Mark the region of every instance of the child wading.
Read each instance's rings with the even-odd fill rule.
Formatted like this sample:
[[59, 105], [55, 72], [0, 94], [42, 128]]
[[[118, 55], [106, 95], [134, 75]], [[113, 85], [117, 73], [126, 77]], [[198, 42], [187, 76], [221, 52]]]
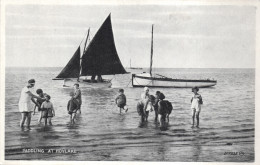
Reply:
[[158, 117], [158, 107], [159, 97], [160, 91], [156, 91], [154, 105], [155, 117], [155, 121], [157, 121]]
[[79, 106], [78, 110], [81, 115], [81, 107], [82, 101], [81, 94], [81, 90], [79, 88], [79, 84], [75, 83], [77, 84], [74, 84], [74, 96], [73, 97], [78, 101], [79, 105]]
[[164, 102], [165, 96], [163, 93], [159, 93], [159, 97], [158, 108], [158, 114], [160, 126], [165, 126], [166, 119], [167, 113], [168, 112], [166, 102]]
[[52, 126], [51, 119], [51, 118], [55, 116], [55, 112], [53, 106], [54, 105], [50, 102], [50, 98], [52, 98], [48, 95], [45, 96], [46, 101], [42, 103], [41, 108], [43, 112], [42, 113], [42, 118], [46, 119], [45, 120], [45, 127], [47, 124], [47, 119], [50, 126], [51, 124]]
[[77, 99], [74, 98], [74, 92], [71, 92], [70, 94], [71, 98], [68, 102], [67, 107], [68, 114], [70, 114], [70, 121], [73, 125], [75, 123], [75, 119], [76, 113], [80, 106], [79, 101], [78, 103]]
[[150, 110], [152, 112], [154, 109], [155, 97], [153, 95], [149, 95], [149, 98], [144, 107], [145, 112], [144, 110], [145, 116], [145, 121], [149, 120], [148, 119], [149, 113]]
[[37, 98], [36, 101], [37, 104], [35, 105], [33, 115], [35, 115], [35, 111], [36, 107], [38, 107], [38, 111], [40, 112], [38, 123], [40, 124], [42, 119], [42, 112], [43, 112], [41, 108], [42, 103], [45, 101], [45, 96], [48, 94], [43, 93], [42, 89], [37, 89], [36, 92], [40, 98]]
[[116, 97], [115, 101], [117, 105], [119, 108], [120, 114], [122, 109], [125, 110], [126, 113], [128, 110], [127, 106], [126, 105], [126, 97], [124, 93], [124, 89], [119, 89], [119, 95]]
[[137, 111], [139, 115], [140, 117], [141, 115], [141, 122], [147, 121], [149, 115], [149, 111], [153, 111], [154, 109], [153, 105], [154, 103], [155, 97], [153, 95], [149, 95], [149, 97], [144, 98], [140, 100], [137, 104]]
[[194, 127], [195, 122], [195, 118], [196, 116], [197, 123], [196, 127], [199, 127], [199, 116], [201, 109], [201, 104], [203, 104], [202, 98], [200, 94], [198, 93], [199, 89], [198, 87], [194, 87], [193, 89], [192, 87], [192, 91], [194, 94], [192, 98], [191, 99], [192, 118], [192, 127]]

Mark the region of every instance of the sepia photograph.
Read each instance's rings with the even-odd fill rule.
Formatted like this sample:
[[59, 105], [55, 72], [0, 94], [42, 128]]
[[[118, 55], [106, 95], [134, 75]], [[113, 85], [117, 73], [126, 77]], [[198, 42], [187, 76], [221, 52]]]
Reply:
[[3, 142], [1, 148], [2, 162], [12, 163], [18, 161], [74, 161], [78, 161], [154, 162], [177, 162], [256, 163], [256, 158], [256, 91], [257, 13], [259, 1], [248, 3], [195, 3], [180, 3], [153, 1], [110, 1], [72, 3], [67, 1], [47, 2], [33, 1], [6, 1], [1, 1], [1, 74], [1, 107]]

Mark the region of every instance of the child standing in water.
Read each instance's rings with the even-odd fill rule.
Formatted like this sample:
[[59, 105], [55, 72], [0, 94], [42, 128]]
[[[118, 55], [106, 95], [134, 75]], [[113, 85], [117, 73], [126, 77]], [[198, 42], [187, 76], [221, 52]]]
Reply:
[[149, 97], [144, 107], [145, 121], [149, 120], [148, 119], [149, 113], [150, 110], [152, 112], [154, 109], [155, 97], [153, 95], [149, 95]]
[[46, 94], [42, 92], [44, 91], [41, 89], [37, 89], [36, 92], [40, 98], [38, 98], [36, 99], [36, 103], [37, 103], [34, 108], [34, 112], [33, 115], [35, 115], [35, 110], [37, 106], [38, 108], [38, 112], [39, 110], [40, 114], [38, 122], [40, 125], [42, 118], [42, 112], [43, 112], [41, 108], [42, 103], [46, 100], [45, 99]]
[[50, 102], [50, 98], [52, 98], [48, 95], [46, 95], [45, 98], [46, 100], [42, 103], [41, 108], [43, 110], [42, 114], [43, 114], [42, 116], [45, 120], [45, 127], [47, 124], [47, 119], [50, 126], [51, 124], [52, 126], [51, 119], [51, 118], [55, 116], [55, 112], [53, 106], [54, 105]]
[[68, 102], [67, 107], [68, 114], [70, 114], [70, 121], [73, 125], [75, 123], [75, 119], [76, 113], [80, 106], [79, 101], [78, 103], [77, 99], [74, 98], [74, 92], [71, 92], [70, 94], [71, 98]]
[[198, 129], [199, 125], [199, 116], [201, 109], [201, 104], [203, 104], [202, 98], [200, 94], [198, 93], [199, 89], [198, 87], [194, 87], [193, 89], [192, 87], [192, 91], [194, 94], [192, 98], [191, 99], [192, 118], [192, 129], [194, 126], [195, 122], [195, 118], [196, 116], [197, 124], [196, 126]]
[[160, 91], [156, 91], [154, 105], [155, 117], [155, 121], [157, 121], [158, 117], [158, 107], [159, 97]]
[[127, 106], [126, 105], [126, 97], [124, 93], [124, 89], [119, 89], [119, 95], [116, 97], [115, 101], [117, 105], [119, 108], [120, 114], [122, 109], [125, 110], [126, 113], [128, 110]]

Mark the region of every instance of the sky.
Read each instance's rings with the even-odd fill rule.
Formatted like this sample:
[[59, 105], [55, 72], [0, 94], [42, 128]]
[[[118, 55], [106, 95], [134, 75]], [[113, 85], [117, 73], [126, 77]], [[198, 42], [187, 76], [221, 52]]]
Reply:
[[70, 59], [86, 34], [89, 27], [90, 29], [90, 39], [93, 38], [96, 32], [108, 15], [111, 13], [111, 17], [115, 43], [119, 57], [124, 67], [129, 67], [131, 58], [131, 63], [132, 67], [149, 67], [151, 46], [151, 27], [154, 23], [154, 54], [153, 67], [166, 68], [255, 68], [256, 30], [256, 8], [253, 6], [215, 6], [205, 5], [201, 6], [169, 5], [81, 5], [6, 5], [5, 21], [6, 25], [5, 30], [6, 44], [5, 55], [7, 67], [64, 67]]

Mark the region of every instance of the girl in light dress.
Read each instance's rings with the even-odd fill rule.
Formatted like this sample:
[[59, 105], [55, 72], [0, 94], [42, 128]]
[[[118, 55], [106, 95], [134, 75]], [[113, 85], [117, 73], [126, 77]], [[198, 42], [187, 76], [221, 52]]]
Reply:
[[192, 87], [192, 92], [194, 93], [192, 99], [191, 97], [191, 102], [192, 118], [192, 128], [194, 127], [195, 123], [195, 117], [197, 121], [197, 123], [196, 127], [198, 128], [199, 126], [199, 116], [201, 109], [201, 105], [203, 104], [202, 97], [199, 93], [198, 94], [199, 89], [198, 87], [194, 87], [193, 89]]

